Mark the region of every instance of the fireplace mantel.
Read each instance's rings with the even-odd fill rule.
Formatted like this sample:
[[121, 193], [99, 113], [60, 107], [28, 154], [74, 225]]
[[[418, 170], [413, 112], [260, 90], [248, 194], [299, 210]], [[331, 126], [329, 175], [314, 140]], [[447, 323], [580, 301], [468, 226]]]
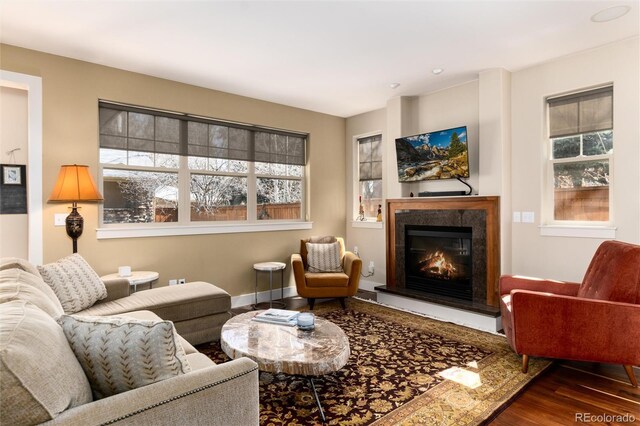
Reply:
[[461, 196], [457, 197], [417, 197], [393, 199], [387, 200], [386, 207], [387, 226], [386, 227], [387, 273], [386, 288], [395, 289], [404, 285], [397, 282], [396, 266], [397, 228], [396, 213], [420, 211], [430, 212], [426, 216], [432, 215], [439, 211], [446, 215], [451, 215], [451, 211], [458, 211], [462, 215], [467, 211], [481, 211], [483, 217], [486, 233], [485, 238], [486, 294], [483, 290], [483, 300], [473, 300], [477, 303], [485, 303], [489, 306], [498, 307], [498, 282], [500, 274], [500, 219], [499, 196]]

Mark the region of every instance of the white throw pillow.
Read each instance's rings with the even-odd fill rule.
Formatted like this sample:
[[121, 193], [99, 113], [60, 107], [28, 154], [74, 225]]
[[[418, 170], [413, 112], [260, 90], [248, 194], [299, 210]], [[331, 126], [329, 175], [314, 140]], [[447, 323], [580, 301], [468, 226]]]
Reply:
[[321, 244], [306, 243], [307, 255], [308, 272], [342, 272], [340, 253], [340, 243], [338, 242]]
[[4, 425], [30, 425], [43, 423], [56, 417], [65, 410], [88, 403], [92, 401], [92, 392], [87, 378], [70, 347], [61, 328], [51, 316], [26, 300], [13, 300], [0, 304], [0, 381], [1, 385], [0, 406], [0, 423]]
[[99, 399], [174, 377], [191, 371], [184, 352], [172, 322], [160, 320], [140, 320], [124, 317], [100, 317], [63, 315], [58, 320], [74, 353], [88, 378], [95, 399]]
[[98, 301], [107, 297], [107, 291], [105, 285], [97, 274], [79, 254], [73, 254], [55, 262], [37, 267], [43, 279], [53, 290], [60, 301], [66, 314], [75, 313], [92, 306]]
[[37, 276], [14, 267], [14, 269], [0, 270], [0, 304], [13, 300], [22, 300], [30, 302], [48, 314], [55, 319], [64, 313], [63, 307], [54, 292], [42, 279], [39, 274]]

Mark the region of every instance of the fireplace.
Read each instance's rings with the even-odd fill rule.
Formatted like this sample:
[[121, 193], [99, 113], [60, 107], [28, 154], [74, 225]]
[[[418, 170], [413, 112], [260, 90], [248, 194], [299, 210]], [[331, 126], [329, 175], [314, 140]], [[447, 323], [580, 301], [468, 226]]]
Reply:
[[472, 276], [472, 227], [447, 226], [405, 225], [405, 287], [409, 289], [436, 295], [447, 296], [458, 299], [471, 301], [473, 297]]
[[386, 229], [387, 255], [387, 285], [374, 287], [379, 291], [434, 304], [466, 310], [494, 317], [499, 315], [498, 281], [500, 274], [500, 229], [499, 198], [494, 196], [470, 196], [466, 197], [419, 197], [387, 200], [387, 225]]

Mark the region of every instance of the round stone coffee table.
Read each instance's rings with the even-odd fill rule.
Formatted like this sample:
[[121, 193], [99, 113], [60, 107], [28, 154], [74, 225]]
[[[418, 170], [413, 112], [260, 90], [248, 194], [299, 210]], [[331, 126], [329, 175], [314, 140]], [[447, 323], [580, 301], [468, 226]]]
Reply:
[[316, 317], [314, 331], [303, 331], [295, 327], [253, 321], [252, 318], [264, 311], [253, 311], [233, 317], [225, 323], [221, 332], [221, 348], [232, 359], [247, 357], [258, 363], [260, 371], [304, 376], [308, 377], [323, 421], [326, 420], [313, 380], [314, 376], [320, 376], [337, 371], [347, 363], [350, 353], [348, 338], [338, 326], [327, 320]]

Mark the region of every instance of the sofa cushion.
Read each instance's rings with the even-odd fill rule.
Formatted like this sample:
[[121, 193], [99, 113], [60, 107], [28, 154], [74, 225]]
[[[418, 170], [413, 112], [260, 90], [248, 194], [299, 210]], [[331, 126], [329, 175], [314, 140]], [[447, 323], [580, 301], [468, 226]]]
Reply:
[[73, 353], [61, 328], [49, 315], [27, 301], [16, 300], [0, 304], [0, 395], [0, 410], [3, 424], [32, 424], [41, 423], [54, 418], [63, 411], [92, 401], [91, 391], [87, 378]]
[[204, 282], [193, 282], [182, 285], [160, 287], [134, 293], [128, 297], [96, 305], [77, 313], [81, 315], [115, 315], [132, 311], [147, 310], [151, 311], [163, 319], [177, 322], [227, 312], [231, 307], [231, 298], [227, 292], [211, 284]]
[[211, 367], [216, 365], [214, 361], [213, 361], [207, 356], [201, 353], [197, 352], [197, 353], [188, 354], [187, 359], [193, 371], [199, 370], [205, 368]]
[[0, 270], [12, 269], [17, 268], [41, 278], [42, 278], [36, 266], [26, 260], [18, 258], [12, 257], [6, 257], [0, 259]]
[[308, 287], [332, 287], [330, 288], [339, 287], [347, 287], [349, 280], [349, 276], [344, 273], [315, 273], [307, 272], [305, 276], [306, 283]]
[[107, 297], [107, 292], [104, 284], [96, 273], [81, 256], [77, 254], [69, 256], [52, 263], [37, 267], [44, 280], [53, 290], [61, 303], [65, 313], [74, 313], [92, 306], [96, 302]]
[[119, 317], [92, 317], [63, 315], [58, 320], [72, 348], [90, 383], [95, 399], [99, 399], [164, 380], [191, 371], [173, 324], [169, 321], [150, 321]]
[[[129, 312], [125, 314], [119, 314], [118, 317], [130, 318], [140, 320], [156, 321], [160, 321], [163, 319], [150, 311], [144, 311], [137, 311]], [[187, 355], [198, 352], [194, 347], [179, 334], [178, 335], [180, 344]]]
[[21, 269], [15, 268], [0, 271], [0, 303], [4, 303], [13, 300], [22, 300], [30, 302], [54, 318], [58, 317], [64, 313], [60, 302], [51, 288], [37, 275], [26, 272]]
[[337, 241], [333, 243], [323, 244], [306, 243], [307, 252], [308, 272], [342, 272], [340, 249], [340, 245]]

